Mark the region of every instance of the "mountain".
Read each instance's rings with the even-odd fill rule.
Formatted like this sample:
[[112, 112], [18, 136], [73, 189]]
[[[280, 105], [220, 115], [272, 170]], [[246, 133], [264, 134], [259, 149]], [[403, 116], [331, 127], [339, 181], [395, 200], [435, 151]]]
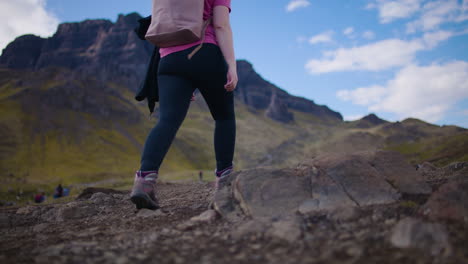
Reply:
[[[141, 16], [133, 13], [126, 15], [120, 15], [115, 23], [107, 20], [87, 20], [82, 22], [61, 24], [54, 35], [46, 39], [31, 35], [20, 36], [4, 49], [0, 61], [0, 178], [3, 191], [12, 186], [35, 189], [41, 184], [89, 182], [119, 177], [131, 182], [130, 175], [138, 168], [141, 150], [148, 132], [155, 124], [157, 118], [149, 119], [145, 102], [135, 102], [134, 95], [142, 80], [153, 48], [150, 44], [137, 38], [133, 30]], [[238, 169], [266, 166], [280, 167], [290, 165], [324, 152], [347, 152], [390, 148], [405, 153], [414, 164], [429, 159], [440, 166], [455, 160], [466, 159], [467, 129], [455, 127], [440, 127], [412, 119], [392, 123], [371, 115], [354, 122], [343, 122], [341, 114], [305, 98], [294, 96], [262, 78], [248, 61], [241, 59], [238, 63], [239, 83], [235, 93], [237, 132], [235, 163]], [[171, 178], [185, 178], [198, 170], [212, 171], [215, 167], [212, 134], [214, 125], [203, 98], [198, 94], [161, 168], [161, 174]]]
[[[54, 67], [62, 67], [84, 75], [89, 75], [103, 82], [111, 81], [123, 84], [131, 91], [136, 91], [146, 72], [147, 64], [153, 49], [149, 42], [141, 41], [133, 31], [141, 16], [135, 13], [119, 16], [115, 24], [107, 20], [88, 20], [77, 23], [66, 23], [59, 25], [57, 31], [52, 37], [45, 39], [31, 35], [27, 35], [19, 37], [5, 48], [0, 59], [0, 67], [15, 69], [39, 70]], [[287, 110], [291, 109], [313, 114], [322, 119], [326, 120], [341, 121], [343, 116], [325, 106], [316, 105], [313, 101], [290, 95], [285, 91], [266, 81], [255, 72], [252, 65], [246, 61], [239, 61], [238, 65], [239, 79], [239, 84], [235, 94], [237, 99], [256, 110], [267, 110], [267, 116], [275, 120], [286, 122], [294, 121], [294, 116]]]

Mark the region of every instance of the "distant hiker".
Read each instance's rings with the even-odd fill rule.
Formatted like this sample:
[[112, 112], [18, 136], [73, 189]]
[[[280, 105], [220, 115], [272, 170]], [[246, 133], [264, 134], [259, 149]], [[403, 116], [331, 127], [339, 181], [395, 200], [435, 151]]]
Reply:
[[[214, 143], [216, 160], [216, 189], [233, 170], [233, 160], [236, 132], [236, 127], [234, 105], [234, 93], [238, 79], [229, 14], [231, 10], [231, 0], [178, 1], [176, 5], [171, 5], [172, 1], [164, 0], [153, 0], [153, 13], [146, 37], [154, 43], [158, 38], [157, 28], [163, 24], [162, 28], [176, 24], [173, 20], [180, 16], [192, 16], [188, 19], [179, 19], [181, 23], [188, 28], [184, 31], [179, 32], [191, 32], [195, 35], [202, 35], [199, 41], [181, 42], [188, 36], [172, 39], [177, 44], [163, 43], [159, 45], [160, 60], [158, 65], [150, 65], [150, 69], [157, 68], [157, 75], [152, 72], [148, 73], [157, 76], [157, 82], [149, 82], [157, 85], [159, 91], [158, 98], [160, 103], [158, 124], [152, 129], [147, 138], [142, 155], [140, 169], [136, 172], [134, 184], [131, 195], [131, 199], [138, 209], [143, 208], [155, 209], [160, 208], [155, 193], [155, 186], [159, 168], [175, 136], [187, 113], [194, 90], [197, 88], [206, 101], [212, 116], [215, 121]], [[199, 4], [203, 4], [199, 14], [192, 10], [198, 10], [192, 7]], [[170, 10], [172, 15], [177, 12], [178, 16], [169, 16], [161, 9]], [[203, 17], [199, 24], [194, 25], [190, 22], [195, 20], [199, 17]], [[198, 28], [201, 32], [187, 31], [189, 29]]]
[[202, 182], [203, 180], [203, 172], [201, 171], [199, 171], [199, 181]]
[[63, 188], [63, 197], [65, 197], [69, 195], [70, 193], [70, 189], [68, 188]]
[[59, 184], [56, 188], [54, 194], [53, 198], [54, 197], [55, 198], [59, 198], [63, 197], [63, 188], [61, 184]]
[[45, 201], [45, 193], [43, 192], [41, 193], [39, 193], [35, 195], [34, 199], [35, 203], [41, 203]]

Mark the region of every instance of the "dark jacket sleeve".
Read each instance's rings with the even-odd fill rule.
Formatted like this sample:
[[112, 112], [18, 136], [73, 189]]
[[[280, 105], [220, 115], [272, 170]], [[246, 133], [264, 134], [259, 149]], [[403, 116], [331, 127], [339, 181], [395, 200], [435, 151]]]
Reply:
[[[141, 101], [146, 98], [148, 103], [148, 107], [151, 113], [153, 113], [156, 101], [159, 101], [158, 85], [157, 78], [158, 67], [160, 59], [159, 48], [155, 47], [149, 63], [147, 69], [146, 77], [145, 78], [137, 92], [135, 98], [137, 101]], [[138, 21], [141, 24], [135, 29], [135, 33], [136, 33], [140, 39], [145, 40], [145, 36], [151, 22], [151, 16], [148, 17], [143, 18]]]

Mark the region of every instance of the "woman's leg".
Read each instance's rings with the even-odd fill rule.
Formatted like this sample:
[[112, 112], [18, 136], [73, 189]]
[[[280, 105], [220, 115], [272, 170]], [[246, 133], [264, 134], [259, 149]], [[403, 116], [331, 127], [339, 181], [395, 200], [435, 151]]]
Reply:
[[219, 172], [233, 165], [232, 164], [234, 154], [236, 133], [236, 125], [234, 109], [234, 97], [233, 92], [229, 92], [224, 89], [225, 79], [225, 75], [217, 78], [213, 78], [213, 80], [199, 89], [208, 105], [213, 118], [215, 120], [214, 143], [216, 159], [216, 167]]
[[191, 82], [183, 77], [175, 75], [158, 75], [160, 108], [159, 109], [159, 120], [157, 125], [151, 131], [146, 141], [143, 152], [141, 162], [141, 171], [158, 171], [161, 164], [179, 128], [186, 116], [194, 88]]

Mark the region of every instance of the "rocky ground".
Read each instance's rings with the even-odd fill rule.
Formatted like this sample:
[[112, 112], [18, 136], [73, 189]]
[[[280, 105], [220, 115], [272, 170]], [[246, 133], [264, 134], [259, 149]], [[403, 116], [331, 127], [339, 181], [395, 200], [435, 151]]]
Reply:
[[[144, 210], [137, 211], [129, 199], [129, 193], [107, 189], [88, 189], [75, 201], [69, 203], [0, 209], [0, 263], [244, 263], [461, 263], [468, 263], [468, 193], [468, 164], [462, 163], [443, 169], [436, 169], [427, 164], [421, 167], [420, 171], [430, 189], [428, 194], [411, 195], [402, 193], [394, 201], [369, 205], [339, 207], [333, 210], [306, 210], [308, 206], [287, 215], [273, 213], [274, 217], [266, 218], [251, 212], [257, 205], [253, 199], [249, 205], [249, 197], [239, 198], [239, 194], [234, 194], [242, 210], [235, 215], [221, 216], [227, 211], [215, 204], [216, 210], [207, 210], [213, 195], [212, 183], [159, 183], [158, 188], [162, 209], [156, 211]], [[248, 174], [236, 173], [238, 179], [248, 180]], [[262, 184], [259, 189], [262, 194], [265, 188]], [[279, 205], [278, 210], [285, 210]]]

